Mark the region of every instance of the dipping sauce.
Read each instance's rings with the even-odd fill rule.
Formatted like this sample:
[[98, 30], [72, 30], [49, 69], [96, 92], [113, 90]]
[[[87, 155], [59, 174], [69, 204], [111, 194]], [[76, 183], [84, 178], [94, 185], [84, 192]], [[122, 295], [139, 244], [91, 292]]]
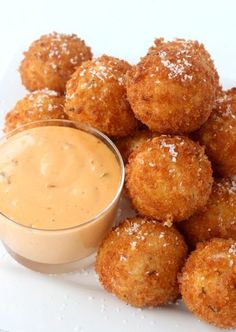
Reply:
[[57, 126], [43, 126], [24, 130], [6, 139], [0, 147], [0, 212], [19, 224], [38, 229], [49, 230], [54, 230], [70, 228], [84, 223], [98, 214], [112, 202], [118, 190], [121, 179], [121, 173], [120, 166], [114, 154], [102, 140], [82, 130], [69, 127]]

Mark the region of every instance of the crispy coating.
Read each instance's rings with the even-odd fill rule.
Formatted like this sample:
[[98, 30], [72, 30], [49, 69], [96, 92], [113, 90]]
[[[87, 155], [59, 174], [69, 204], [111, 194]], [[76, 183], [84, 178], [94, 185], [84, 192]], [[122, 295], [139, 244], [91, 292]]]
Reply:
[[196, 134], [197, 139], [206, 147], [206, 152], [212, 162], [214, 170], [219, 174], [226, 177], [236, 175], [236, 87], [224, 92], [221, 97], [217, 99], [217, 104], [208, 120], [200, 129]]
[[92, 58], [92, 54], [90, 48], [86, 46], [85, 42], [76, 36], [75, 34], [69, 35], [54, 32], [50, 34], [42, 36], [31, 44], [27, 52], [24, 52], [24, 58], [22, 61], [19, 69], [23, 85], [30, 91], [47, 88], [63, 93], [65, 89], [66, 83], [76, 68], [83, 62]]
[[151, 130], [144, 129], [143, 130], [139, 130], [134, 133], [134, 135], [130, 135], [126, 137], [118, 138], [115, 142], [116, 145], [120, 152], [125, 163], [127, 163], [129, 156], [138, 146], [147, 141], [147, 140], [157, 136], [159, 134], [157, 133], [149, 131]]
[[211, 324], [224, 328], [236, 328], [236, 290], [235, 286], [236, 282], [236, 242], [231, 239], [213, 239], [208, 242], [202, 243], [197, 246], [197, 250], [192, 253], [188, 259], [184, 267], [182, 275], [180, 279], [181, 285], [181, 292], [184, 302], [190, 311], [191, 311], [201, 319]]
[[194, 248], [198, 242], [201, 242], [215, 237], [220, 238], [232, 238], [236, 241], [236, 181], [228, 178], [216, 179], [214, 183], [213, 182], [212, 192], [205, 208], [203, 211], [194, 215], [188, 220], [182, 222], [178, 225], [185, 237], [190, 247]]
[[199, 128], [208, 118], [212, 110], [216, 97], [219, 86], [219, 78], [212, 60], [202, 44], [194, 41], [179, 39], [167, 42], [162, 38], [155, 40], [155, 46], [150, 49], [148, 55], [143, 57], [139, 63], [127, 72], [127, 78], [126, 83], [128, 99], [135, 114], [138, 119], [148, 126], [150, 130], [159, 132], [164, 134], [189, 133]]
[[66, 111], [70, 119], [77, 120], [90, 125], [110, 136], [125, 136], [133, 132], [136, 128], [138, 123], [134, 116], [126, 97], [126, 92], [124, 84], [124, 78], [126, 73], [130, 66], [127, 62], [110, 56], [104, 55], [96, 59], [86, 62], [75, 72], [70, 80], [67, 84], [66, 95]]
[[5, 121], [5, 126], [4, 131], [9, 132], [23, 125], [24, 124], [40, 120], [57, 119], [68, 119], [64, 111], [64, 97], [60, 96], [57, 92], [51, 90], [45, 89], [41, 90], [35, 91], [27, 95], [22, 99], [17, 102], [15, 106], [11, 111], [6, 114]]
[[135, 218], [127, 219], [120, 225], [107, 235], [99, 249], [96, 261], [96, 272], [98, 273], [100, 281], [106, 290], [114, 294], [119, 298], [129, 304], [136, 307], [155, 306], [161, 305], [176, 300], [179, 294], [177, 279], [177, 275], [181, 269], [187, 256], [187, 247], [182, 237], [176, 229], [166, 227], [156, 221], [137, 217]]
[[204, 152], [204, 148], [186, 137], [161, 135], [140, 145], [130, 156], [126, 169], [126, 189], [135, 209], [142, 215], [150, 217], [169, 223], [180, 221], [188, 218], [196, 212], [202, 209], [206, 204], [211, 192], [212, 182], [213, 182], [211, 165]]

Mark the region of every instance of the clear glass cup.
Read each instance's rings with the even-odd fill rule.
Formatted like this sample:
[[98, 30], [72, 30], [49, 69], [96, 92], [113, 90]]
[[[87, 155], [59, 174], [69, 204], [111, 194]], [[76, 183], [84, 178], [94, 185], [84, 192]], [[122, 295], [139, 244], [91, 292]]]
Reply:
[[111, 228], [114, 224], [118, 206], [124, 182], [125, 172], [122, 158], [117, 148], [107, 136], [95, 129], [80, 123], [74, 121], [64, 120], [48, 120], [46, 121], [39, 121], [27, 124], [11, 132], [0, 139], [0, 154], [1, 152], [1, 145], [11, 136], [26, 129], [42, 126], [63, 126], [75, 128], [83, 131], [95, 136], [103, 142], [114, 154], [120, 167], [120, 182], [116, 193], [113, 199], [105, 208], [92, 218], [83, 222], [76, 226], [70, 228], [55, 230], [46, 230], [33, 228], [17, 223], [17, 220], [11, 220], [0, 211], [0, 237], [7, 250], [16, 261], [34, 270], [46, 273], [61, 273], [77, 269], [91, 264], [94, 260], [95, 253], [98, 247], [105, 235]]

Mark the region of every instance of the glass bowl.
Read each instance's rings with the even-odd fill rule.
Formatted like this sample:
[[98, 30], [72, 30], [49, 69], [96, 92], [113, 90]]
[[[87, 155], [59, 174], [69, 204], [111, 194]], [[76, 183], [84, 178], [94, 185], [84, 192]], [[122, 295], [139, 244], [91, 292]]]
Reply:
[[105, 135], [97, 130], [88, 126], [74, 121], [64, 120], [49, 120], [33, 122], [25, 125], [11, 132], [0, 139], [0, 150], [3, 143], [11, 136], [23, 130], [41, 126], [65, 126], [81, 130], [94, 136], [99, 139], [113, 152], [120, 167], [120, 182], [116, 193], [112, 201], [102, 210], [96, 215], [89, 220], [86, 220], [78, 225], [73, 227], [63, 229], [51, 230], [47, 230], [34, 228], [17, 223], [17, 220], [12, 220], [0, 212], [0, 237], [7, 250], [16, 261], [34, 270], [47, 273], [59, 273], [74, 270], [80, 267], [84, 267], [93, 262], [96, 250], [104, 237], [114, 224], [118, 205], [124, 182], [125, 172], [122, 158], [118, 150], [111, 140]]

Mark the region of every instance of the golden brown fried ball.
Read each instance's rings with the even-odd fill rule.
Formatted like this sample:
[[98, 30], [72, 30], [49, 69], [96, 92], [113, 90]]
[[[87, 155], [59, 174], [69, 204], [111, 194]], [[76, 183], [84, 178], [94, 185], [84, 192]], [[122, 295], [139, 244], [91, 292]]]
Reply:
[[125, 74], [130, 67], [128, 62], [104, 55], [96, 59], [84, 63], [77, 70], [67, 84], [66, 95], [66, 111], [70, 119], [86, 123], [96, 128], [110, 136], [126, 136], [134, 131], [138, 123], [134, 116], [126, 97], [126, 92], [124, 84], [124, 80]]
[[173, 228], [166, 227], [156, 221], [136, 217], [136, 218], [127, 219], [120, 225], [107, 235], [99, 249], [96, 262], [96, 272], [98, 273], [100, 281], [106, 290], [114, 294], [123, 301], [136, 307], [153, 306], [157, 306], [172, 301], [176, 300], [179, 294], [177, 279], [177, 275], [181, 269], [187, 256], [187, 247], [181, 235]]
[[41, 90], [35, 91], [29, 94], [22, 99], [17, 102], [15, 106], [11, 111], [6, 114], [5, 121], [5, 126], [4, 131], [8, 132], [21, 126], [24, 124], [40, 120], [59, 119], [68, 119], [64, 111], [64, 97], [60, 96], [57, 92], [51, 90], [45, 89]]
[[179, 226], [189, 245], [194, 248], [198, 242], [201, 242], [215, 237], [222, 238], [232, 238], [236, 240], [236, 182], [235, 180], [224, 178], [226, 179], [218, 179], [213, 183], [212, 192], [208, 201], [205, 209], [201, 212], [194, 215], [188, 220], [182, 222]]
[[147, 140], [157, 136], [159, 134], [157, 133], [149, 131], [151, 130], [143, 129], [145, 130], [140, 130], [136, 132], [132, 135], [130, 135], [126, 137], [118, 138], [115, 142], [116, 145], [120, 152], [125, 163], [127, 163], [129, 156], [138, 146], [147, 141]]
[[86, 46], [85, 42], [77, 37], [75, 34], [69, 35], [54, 32], [50, 34], [41, 36], [40, 38], [32, 43], [28, 51], [24, 53], [24, 58], [22, 61], [19, 69], [23, 85], [30, 91], [47, 88], [63, 93], [65, 89], [66, 83], [76, 68], [83, 62], [92, 58], [92, 54], [90, 48]]
[[220, 98], [217, 99], [217, 104], [208, 120], [200, 129], [196, 134], [196, 138], [197, 137], [201, 144], [205, 145], [206, 149], [206, 152], [213, 164], [213, 168], [217, 171], [216, 172], [222, 176], [232, 176], [236, 175], [236, 88], [232, 88], [232, 89], [225, 92], [223, 94]]
[[211, 241], [199, 244], [196, 251], [191, 254], [187, 261], [180, 279], [181, 285], [181, 292], [184, 302], [190, 311], [191, 311], [201, 319], [211, 324], [224, 328], [236, 328], [236, 290], [235, 286], [236, 282], [236, 242], [231, 239], [213, 239]]
[[162, 133], [189, 133], [199, 128], [208, 118], [212, 110], [216, 97], [219, 86], [219, 79], [212, 60], [203, 45], [195, 41], [179, 39], [167, 42], [161, 38], [155, 40], [155, 46], [149, 50], [149, 54], [143, 58], [137, 65], [127, 72], [127, 78], [126, 83], [128, 99], [137, 118], [149, 127], [152, 131], [156, 131]]
[[141, 145], [130, 155], [128, 164], [126, 166], [126, 188], [134, 207], [138, 211], [140, 215], [151, 217], [169, 223], [184, 220], [203, 208], [206, 204], [211, 192], [212, 182], [213, 182], [211, 165], [206, 156], [203, 147], [186, 137], [162, 135], [146, 142]]

